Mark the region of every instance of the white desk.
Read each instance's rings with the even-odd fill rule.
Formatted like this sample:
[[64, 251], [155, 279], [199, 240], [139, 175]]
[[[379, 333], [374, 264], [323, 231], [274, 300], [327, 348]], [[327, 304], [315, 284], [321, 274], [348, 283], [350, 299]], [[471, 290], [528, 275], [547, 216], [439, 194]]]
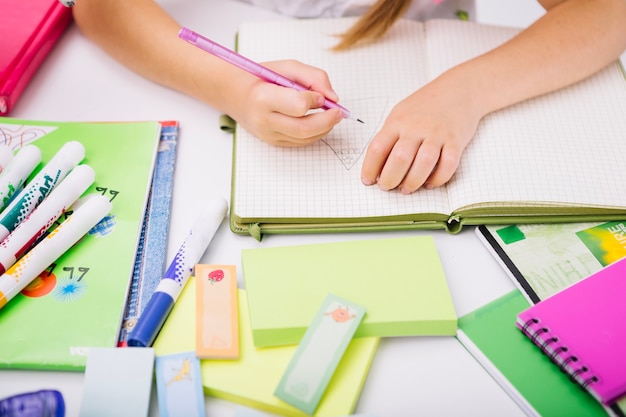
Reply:
[[[229, 200], [231, 163], [231, 137], [218, 129], [218, 112], [190, 98], [147, 81], [123, 67], [93, 45], [74, 26], [69, 29], [33, 81], [11, 116], [18, 118], [48, 120], [102, 121], [107, 120], [180, 120], [181, 131], [175, 177], [173, 209], [169, 239], [168, 262], [187, 233], [191, 207], [196, 200], [217, 194]], [[355, 412], [375, 414], [380, 417], [427, 416], [521, 416], [522, 412], [505, 393], [453, 337], [414, 337], [382, 340]], [[389, 236], [431, 234], [435, 238], [459, 317], [515, 287], [478, 240], [470, 227], [454, 237], [442, 231], [277, 236], [267, 235], [261, 242], [231, 233], [225, 220], [201, 262], [237, 265], [242, 286], [240, 255], [241, 249], [263, 246], [276, 246]], [[210, 0], [164, 0], [164, 4], [181, 23], [204, 33], [226, 45], [232, 45], [237, 27], [243, 21], [276, 18], [273, 14], [234, 2]], [[24, 392], [48, 388], [58, 389], [63, 393], [67, 407], [67, 416], [78, 416], [82, 394], [83, 373], [68, 372], [2, 371], [0, 375], [0, 398]], [[524, 26], [543, 12], [533, 1], [478, 0], [478, 21]], [[237, 406], [229, 402], [206, 397], [207, 416], [232, 416]], [[158, 414], [154, 389], [150, 416]]]

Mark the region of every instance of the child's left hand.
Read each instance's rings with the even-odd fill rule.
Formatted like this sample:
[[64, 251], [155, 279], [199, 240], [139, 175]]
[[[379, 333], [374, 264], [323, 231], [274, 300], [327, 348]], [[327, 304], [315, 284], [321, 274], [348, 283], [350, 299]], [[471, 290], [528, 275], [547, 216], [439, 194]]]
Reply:
[[462, 153], [472, 138], [482, 115], [469, 89], [458, 80], [444, 75], [418, 90], [395, 106], [386, 120], [382, 128], [374, 137], [368, 147], [362, 167], [361, 178], [365, 185], [377, 184], [383, 190], [399, 189], [403, 194], [409, 194], [424, 186], [429, 189], [443, 185], [450, 179], [458, 167]]

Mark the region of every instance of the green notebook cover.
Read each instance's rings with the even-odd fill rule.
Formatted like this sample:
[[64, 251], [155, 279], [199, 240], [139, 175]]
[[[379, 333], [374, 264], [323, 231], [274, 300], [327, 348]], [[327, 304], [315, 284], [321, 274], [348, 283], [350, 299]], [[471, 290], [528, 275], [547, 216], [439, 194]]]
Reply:
[[457, 317], [434, 240], [430, 235], [398, 238], [369, 239], [306, 245], [246, 249], [242, 251], [242, 267], [248, 298], [254, 342], [257, 347], [298, 344], [320, 305], [329, 292], [364, 307], [367, 313], [354, 337], [370, 336], [385, 337], [427, 335], [454, 335], [457, 327]]
[[[276, 397], [273, 393], [298, 346], [290, 346], [258, 349], [252, 344], [250, 323], [245, 290], [239, 289], [240, 357], [236, 360], [201, 360], [202, 378], [205, 394], [279, 415], [298, 417], [305, 417], [309, 415]], [[360, 338], [352, 340], [331, 380], [314, 416], [346, 416], [353, 413], [379, 342], [379, 338]], [[153, 346], [157, 356], [195, 350], [195, 278], [191, 277], [167, 319]]]
[[528, 415], [539, 415], [544, 417], [581, 416], [606, 416], [607, 412], [599, 402], [573, 382], [559, 368], [516, 328], [515, 323], [518, 313], [530, 306], [522, 293], [515, 290], [460, 318], [457, 338]]
[[110, 198], [113, 204], [112, 212], [34, 281], [0, 310], [0, 368], [30, 368], [79, 371], [85, 368], [87, 348], [92, 347], [112, 347], [116, 345], [129, 284], [133, 270], [139, 235], [144, 214], [162, 125], [156, 121], [107, 123], [30, 121], [0, 118], [0, 140], [15, 149], [30, 143], [42, 149], [42, 167], [66, 141], [77, 140], [85, 146], [85, 158], [81, 163], [90, 165], [96, 172], [95, 182], [85, 193], [100, 193]]

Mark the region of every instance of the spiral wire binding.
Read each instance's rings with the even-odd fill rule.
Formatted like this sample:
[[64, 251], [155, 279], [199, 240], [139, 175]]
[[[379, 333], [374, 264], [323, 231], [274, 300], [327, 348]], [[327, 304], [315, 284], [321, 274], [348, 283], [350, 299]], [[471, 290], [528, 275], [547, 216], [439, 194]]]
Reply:
[[[546, 327], [541, 326], [535, 330], [534, 327], [540, 324], [540, 320], [535, 318], [531, 318], [524, 323], [521, 329], [524, 334], [538, 347], [542, 353], [549, 357], [550, 360], [558, 366], [560, 370], [568, 375], [573, 382], [577, 382], [584, 389], [588, 389], [589, 385], [599, 381], [598, 377], [594, 375], [585, 378], [581, 375], [591, 371], [589, 368], [583, 365], [577, 369], [574, 369], [571, 364], [579, 362], [579, 358], [574, 355], [566, 356], [560, 362], [559, 358], [562, 358], [561, 354], [570, 351], [566, 346], [558, 345], [553, 349], [549, 350], [550, 345], [559, 342], [558, 337], [554, 336], [544, 339], [540, 338], [541, 334], [550, 334], [550, 329]], [[572, 372], [568, 372], [568, 365]]]

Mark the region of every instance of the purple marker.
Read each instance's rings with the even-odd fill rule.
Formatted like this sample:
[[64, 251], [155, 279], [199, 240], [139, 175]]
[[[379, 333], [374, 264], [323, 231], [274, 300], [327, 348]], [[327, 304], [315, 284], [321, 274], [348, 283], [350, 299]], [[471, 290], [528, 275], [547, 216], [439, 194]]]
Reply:
[[207, 206], [199, 215], [186, 238], [180, 247], [162, 279], [161, 279], [144, 310], [141, 314], [135, 326], [128, 339], [128, 345], [135, 347], [151, 347], [158, 333], [163, 325], [192, 272], [195, 265], [201, 258], [226, 214], [228, 207], [227, 202], [221, 198], [217, 198], [210, 201]]
[[[263, 80], [283, 87], [292, 88], [299, 91], [310, 91], [309, 89], [283, 76], [268, 68], [245, 57], [189, 29], [182, 27], [177, 35], [182, 39], [213, 55], [222, 59], [229, 63], [234, 65]], [[363, 121], [352, 116], [349, 110], [337, 103], [328, 99], [325, 99], [324, 109], [337, 108], [341, 110], [345, 118], [364, 123]]]

